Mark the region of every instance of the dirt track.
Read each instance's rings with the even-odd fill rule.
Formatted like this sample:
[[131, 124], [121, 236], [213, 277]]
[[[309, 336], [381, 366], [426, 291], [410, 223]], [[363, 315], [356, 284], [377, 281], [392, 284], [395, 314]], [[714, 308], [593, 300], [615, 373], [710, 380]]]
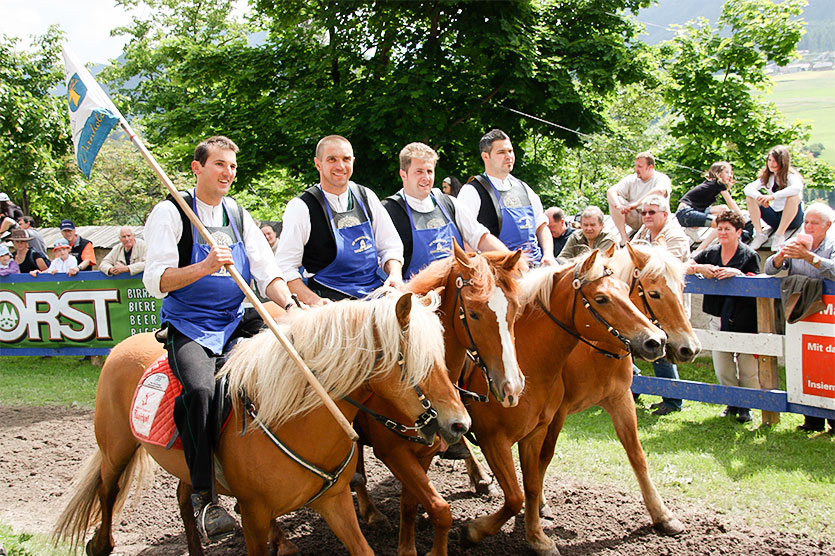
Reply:
[[[686, 556], [695, 555], [803, 556], [835, 554], [835, 544], [800, 536], [745, 526], [728, 516], [666, 500], [688, 531], [674, 538], [662, 537], [651, 528], [639, 493], [570, 481], [560, 481], [555, 477], [548, 481], [546, 493], [557, 519], [545, 522], [547, 532], [554, 538], [563, 556], [597, 555]], [[64, 408], [0, 407], [0, 501], [0, 521], [20, 531], [49, 531], [64, 503], [63, 493], [93, 445], [92, 411]], [[146, 494], [137, 508], [127, 508], [114, 534], [117, 543], [114, 556], [172, 556], [185, 554], [185, 542], [174, 498], [175, 482], [163, 473], [158, 473], [153, 493]], [[523, 517], [510, 521], [499, 535], [466, 552], [458, 548], [456, 528], [466, 521], [498, 507], [498, 501], [474, 496], [469, 488], [461, 464], [436, 460], [430, 471], [433, 483], [452, 505], [455, 522], [450, 554], [474, 555], [532, 555], [525, 542]], [[318, 515], [304, 510], [281, 519], [283, 524], [304, 555], [348, 554]], [[383, 513], [396, 525], [400, 484], [372, 457], [368, 457], [370, 490]], [[362, 526], [365, 535], [378, 555], [396, 555], [396, 528]], [[207, 556], [224, 556], [245, 554], [241, 533], [208, 548]], [[431, 547], [432, 527], [425, 518], [418, 522], [418, 551], [425, 554]]]

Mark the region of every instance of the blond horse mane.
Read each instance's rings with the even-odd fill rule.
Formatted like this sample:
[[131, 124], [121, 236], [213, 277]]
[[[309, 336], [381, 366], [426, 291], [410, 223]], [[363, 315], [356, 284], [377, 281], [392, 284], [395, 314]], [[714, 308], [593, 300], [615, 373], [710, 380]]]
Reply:
[[[573, 259], [570, 263], [558, 267], [546, 266], [530, 270], [520, 281], [520, 285], [522, 293], [522, 306], [528, 306], [538, 299], [546, 309], [550, 309], [550, 300], [556, 276], [565, 270], [572, 269], [576, 266], [582, 266], [586, 259], [590, 256], [592, 252], [586, 254]], [[583, 281], [590, 281], [595, 280], [603, 276], [606, 268], [604, 261], [605, 257], [598, 253], [597, 257], [592, 266], [585, 273], [581, 273], [576, 277]]]
[[[641, 253], [649, 258], [646, 264], [639, 274], [639, 278], [659, 279], [664, 278], [670, 285], [670, 289], [679, 297], [684, 280], [685, 268], [683, 263], [663, 246], [659, 245], [651, 245], [646, 243], [631, 244], [634, 251]], [[607, 262], [616, 277], [628, 284], [632, 282], [632, 275], [635, 265], [626, 248], [616, 249], [614, 254]]]
[[[435, 311], [439, 304], [438, 296], [430, 293], [428, 305], [413, 299], [409, 325], [402, 330], [395, 315], [395, 305], [399, 297], [394, 295], [361, 301], [342, 301], [306, 311], [299, 311], [281, 325], [284, 333], [333, 399], [340, 399], [364, 383], [390, 371], [398, 362], [402, 352], [405, 363], [402, 380], [405, 389], [423, 381], [436, 366], [444, 366], [443, 330]], [[228, 376], [230, 392], [245, 391], [257, 408], [259, 419], [275, 428], [314, 409], [323, 404], [273, 333], [267, 329], [235, 347], [220, 374]]]

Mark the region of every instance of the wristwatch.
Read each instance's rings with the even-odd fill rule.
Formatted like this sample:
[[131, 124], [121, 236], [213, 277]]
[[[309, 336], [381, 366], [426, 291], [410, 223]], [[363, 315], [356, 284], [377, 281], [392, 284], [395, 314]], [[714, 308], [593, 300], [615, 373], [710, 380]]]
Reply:
[[821, 260], [819, 256], [815, 254], [813, 257], [811, 262], [812, 266], [816, 267], [820, 264]]

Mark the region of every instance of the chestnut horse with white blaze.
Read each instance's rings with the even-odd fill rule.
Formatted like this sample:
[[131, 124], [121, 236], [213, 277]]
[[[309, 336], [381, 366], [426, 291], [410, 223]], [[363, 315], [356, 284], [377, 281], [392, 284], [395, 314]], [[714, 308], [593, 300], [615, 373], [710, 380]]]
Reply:
[[[269, 329], [236, 346], [220, 373], [229, 379], [229, 392], [244, 393], [251, 403], [243, 404], [243, 396], [234, 396], [234, 410], [215, 453], [226, 481], [218, 481], [218, 492], [238, 499], [247, 553], [251, 556], [267, 556], [277, 538], [273, 518], [307, 505], [322, 515], [351, 554], [373, 554], [358, 525], [348, 484], [357, 458], [353, 442], [342, 431]], [[416, 432], [431, 444], [437, 432], [446, 442], [457, 442], [471, 422], [444, 365], [443, 329], [435, 311], [440, 303], [435, 293], [413, 304], [411, 293], [365, 301], [343, 301], [291, 315], [280, 326], [348, 419], [353, 420], [359, 409], [344, 398], [363, 403], [373, 394], [389, 401], [403, 418], [425, 425]], [[203, 555], [188, 501], [189, 475], [182, 452], [142, 442], [132, 435], [130, 423], [131, 404], [140, 376], [165, 351], [151, 334], [136, 335], [118, 344], [105, 362], [98, 385], [95, 416], [96, 450], [79, 473], [79, 482], [55, 529], [55, 535], [78, 547], [90, 526], [100, 524], [86, 548], [88, 556], [105, 556], [113, 551], [112, 525], [126, 499], [133, 479], [146, 479], [151, 458], [181, 481], [178, 496], [191, 556]], [[245, 418], [248, 433], [240, 435]]]

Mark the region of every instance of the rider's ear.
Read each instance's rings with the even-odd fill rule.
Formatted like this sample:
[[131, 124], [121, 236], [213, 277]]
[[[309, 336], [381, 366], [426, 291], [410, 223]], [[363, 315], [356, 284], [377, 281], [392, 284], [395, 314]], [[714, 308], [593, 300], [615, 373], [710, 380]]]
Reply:
[[398, 322], [401, 328], [405, 328], [409, 323], [412, 304], [412, 293], [405, 293], [397, 300], [395, 311]]

